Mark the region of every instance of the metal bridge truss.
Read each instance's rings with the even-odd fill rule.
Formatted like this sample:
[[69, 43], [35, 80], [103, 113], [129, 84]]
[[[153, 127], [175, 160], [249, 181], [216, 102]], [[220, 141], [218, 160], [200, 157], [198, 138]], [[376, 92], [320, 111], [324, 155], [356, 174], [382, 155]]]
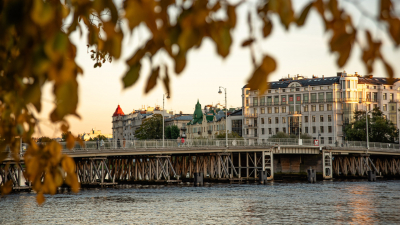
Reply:
[[338, 176], [366, 176], [368, 171], [374, 171], [378, 174], [385, 176], [390, 175], [400, 175], [400, 159], [396, 157], [387, 156], [383, 156], [371, 158], [369, 155], [356, 155], [342, 156], [338, 155], [340, 156], [336, 156], [333, 165], [333, 172]]
[[8, 182], [7, 181], [11, 180], [13, 184], [13, 189], [16, 190], [26, 189], [30, 189], [31, 185], [30, 182], [27, 182], [27, 185], [23, 184], [22, 183], [24, 168], [21, 164], [22, 163], [12, 163], [10, 164], [0, 164], [0, 186], [5, 184]]

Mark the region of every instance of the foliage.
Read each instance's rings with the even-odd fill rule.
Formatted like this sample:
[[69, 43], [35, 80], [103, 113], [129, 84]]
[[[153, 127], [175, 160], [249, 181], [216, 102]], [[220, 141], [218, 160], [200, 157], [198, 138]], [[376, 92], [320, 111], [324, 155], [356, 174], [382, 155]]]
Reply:
[[103, 135], [99, 135], [93, 138], [90, 138], [89, 141], [106, 140], [104, 141], [109, 140]]
[[[57, 144], [37, 146], [31, 138], [40, 123], [33, 113], [41, 111], [42, 91], [44, 83], [50, 83], [55, 97], [54, 108], [50, 115], [50, 121], [59, 125], [62, 132], [68, 132], [69, 126], [64, 118], [68, 115], [78, 116], [76, 110], [78, 102], [78, 87], [77, 76], [83, 72], [76, 62], [76, 45], [70, 41], [69, 36], [74, 31], [85, 34], [90, 58], [94, 60], [94, 67], [101, 67], [104, 63], [120, 58], [122, 42], [125, 34], [121, 26], [125, 26], [129, 37], [139, 32], [144, 28], [150, 32], [149, 38], [139, 43], [142, 47], [134, 50], [126, 63], [129, 69], [124, 75], [122, 80], [125, 88], [134, 85], [139, 79], [143, 61], [148, 60], [151, 66], [145, 89], [146, 94], [155, 87], [158, 80], [162, 80], [166, 90], [170, 94], [169, 68], [163, 62], [169, 60], [153, 60], [154, 57], [170, 58], [174, 63], [174, 73], [179, 74], [186, 68], [188, 52], [200, 47], [205, 38], [214, 43], [217, 54], [225, 59], [230, 53], [230, 48], [233, 42], [231, 34], [236, 25], [238, 6], [247, 4], [249, 8], [248, 20], [249, 36], [241, 45], [250, 49], [252, 63], [255, 69], [248, 81], [250, 88], [257, 89], [262, 93], [266, 90], [266, 79], [276, 68], [277, 62], [270, 56], [254, 46], [269, 36], [276, 25], [271, 18], [276, 15], [286, 30], [292, 25], [303, 26], [310, 11], [315, 10], [325, 25], [325, 31], [331, 34], [329, 42], [330, 51], [338, 55], [337, 65], [341, 68], [345, 65], [355, 45], [359, 45], [363, 48], [362, 61], [370, 74], [373, 70], [376, 61], [380, 60], [385, 66], [389, 78], [393, 78], [394, 72], [380, 51], [381, 40], [385, 37], [372, 38], [369, 30], [364, 31], [368, 41], [357, 41], [358, 28], [353, 24], [352, 17], [346, 13], [347, 9], [339, 8], [337, 0], [313, 0], [300, 12], [294, 12], [291, 0], [259, 0], [256, 4], [242, 0], [239, 4], [223, 1], [199, 0], [195, 1], [153, 0], [127, 0], [123, 2], [122, 9], [118, 12], [115, 1], [107, 0], [79, 1], [19, 0], [0, 0], [0, 137], [5, 140], [0, 146], [0, 163], [6, 158], [5, 147], [10, 146], [14, 160], [19, 160], [19, 137], [30, 146], [26, 154], [32, 155], [48, 169], [43, 182], [59, 185], [57, 171], [73, 171], [74, 163], [65, 156], [60, 156], [61, 151]], [[400, 21], [391, 0], [380, 0], [378, 16], [371, 19], [390, 36], [395, 48], [400, 44]], [[52, 193], [53, 187], [45, 188], [41, 186], [41, 180], [35, 178], [43, 176], [43, 170], [38, 170], [31, 164], [26, 164], [27, 174], [33, 174], [33, 185], [38, 193], [38, 203], [43, 202], [43, 193]], [[68, 147], [72, 147], [77, 139], [69, 133], [66, 137]], [[350, 1], [363, 13], [362, 8], [354, 1]], [[262, 34], [261, 38], [256, 38], [256, 34]], [[64, 161], [72, 162], [63, 165]]]
[[[368, 136], [370, 142], [378, 142], [393, 143], [398, 137], [398, 132], [396, 126], [389, 120], [385, 118], [383, 112], [379, 108], [375, 108], [371, 111], [372, 117], [368, 116]], [[366, 120], [365, 111], [354, 111], [354, 121], [349, 124], [345, 127], [345, 131], [346, 139], [350, 141], [366, 141]]]
[[43, 136], [39, 138], [38, 141], [38, 142], [42, 142], [40, 143], [45, 142], [49, 142], [54, 141], [52, 139], [46, 136]]
[[[235, 132], [230, 132], [232, 133], [228, 133], [228, 139], [242, 139], [244, 138], [240, 136], [240, 135]], [[226, 132], [224, 132], [219, 134], [215, 137], [218, 139], [225, 139], [226, 137]]]
[[177, 139], [180, 135], [180, 131], [177, 125], [172, 125], [165, 128], [165, 138], [168, 139]]
[[69, 131], [67, 132], [63, 132], [61, 138], [62, 136], [62, 140], [65, 141], [66, 141], [67, 138], [69, 134], [70, 136], [71, 134], [71, 132]]
[[[292, 134], [289, 135], [289, 134], [282, 132], [277, 132], [276, 134], [271, 136], [270, 138], [294, 138], [298, 139], [299, 137], [298, 135]], [[301, 134], [300, 135], [300, 139], [312, 139], [312, 138], [309, 134], [303, 133]]]
[[154, 114], [152, 117], [148, 118], [145, 119], [140, 126], [135, 132], [135, 137], [141, 140], [150, 139], [161, 139], [162, 137], [162, 115], [158, 114]]

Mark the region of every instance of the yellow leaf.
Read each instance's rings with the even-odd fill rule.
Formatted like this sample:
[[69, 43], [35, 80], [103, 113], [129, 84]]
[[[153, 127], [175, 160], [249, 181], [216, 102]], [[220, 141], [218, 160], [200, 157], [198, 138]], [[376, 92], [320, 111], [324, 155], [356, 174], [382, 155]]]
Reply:
[[78, 101], [78, 84], [76, 80], [68, 80], [59, 85], [56, 86], [54, 91], [57, 99], [57, 106], [51, 114], [51, 119], [53, 122], [61, 120], [67, 115], [70, 114], [76, 114], [76, 109]]
[[2, 195], [6, 195], [10, 193], [12, 190], [13, 184], [12, 180], [8, 180], [5, 184], [1, 186], [1, 193]]
[[42, 192], [39, 192], [36, 197], [38, 204], [41, 205], [44, 203], [45, 199], [45, 198]]
[[229, 24], [231, 28], [235, 27], [236, 23], [236, 11], [235, 13], [236, 7], [232, 5], [228, 5], [227, 8], [227, 13], [229, 20]]
[[254, 71], [254, 72], [252, 76], [248, 81], [248, 87], [251, 89], [258, 89], [260, 95], [264, 93], [268, 87], [267, 80], [268, 75], [276, 69], [276, 64], [275, 60], [271, 57], [267, 55], [263, 58], [262, 64]]
[[33, 21], [37, 24], [41, 26], [45, 26], [49, 23], [52, 22], [54, 15], [53, 9], [50, 3], [46, 1], [38, 0], [34, 0], [33, 7], [31, 13], [31, 17]]
[[139, 62], [131, 66], [130, 67], [129, 71], [126, 73], [123, 79], [124, 87], [125, 88], [129, 87], [136, 83], [140, 75], [141, 63]]
[[145, 20], [147, 16], [146, 11], [138, 1], [134, 0], [129, 0], [124, 2], [125, 16], [126, 19], [127, 17], [129, 28], [132, 30], [137, 26], [143, 21]]
[[43, 190], [44, 193], [48, 193], [53, 195], [56, 194], [57, 188], [56, 184], [50, 172], [49, 172], [47, 173], [46, 174], [44, 180]]
[[254, 42], [254, 38], [250, 38], [242, 42], [242, 47], [248, 46], [249, 45], [253, 43]]
[[314, 4], [314, 2], [312, 2], [308, 4], [303, 10], [299, 18], [298, 18], [296, 22], [298, 26], [303, 26], [307, 17], [308, 14], [311, 8]]
[[269, 20], [264, 21], [263, 32], [263, 37], [266, 37], [271, 33], [273, 26], [272, 22], [268, 19]]
[[63, 170], [69, 174], [70, 173], [75, 173], [75, 163], [73, 159], [66, 155], [64, 155], [61, 163], [62, 165]]
[[158, 68], [152, 70], [151, 76], [149, 78], [146, 86], [145, 93], [147, 93], [156, 85], [159, 74], [160, 67], [156, 67]]
[[73, 135], [69, 133], [68, 132], [67, 137], [66, 144], [68, 149], [72, 149], [74, 147], [75, 143], [75, 139]]
[[174, 57], [175, 63], [175, 70], [176, 74], [178, 74], [182, 72], [186, 65], [186, 52], [182, 51], [178, 51], [180, 52]]

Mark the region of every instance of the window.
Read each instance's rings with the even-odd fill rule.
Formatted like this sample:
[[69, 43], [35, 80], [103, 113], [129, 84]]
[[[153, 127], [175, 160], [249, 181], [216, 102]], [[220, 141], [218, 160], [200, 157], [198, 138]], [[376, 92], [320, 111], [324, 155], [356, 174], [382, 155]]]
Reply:
[[268, 119], [268, 124], [272, 124], [272, 120], [270, 116]]
[[384, 104], [383, 107], [383, 111], [387, 111], [387, 104]]
[[272, 129], [270, 128], [268, 128], [268, 133], [271, 134], [272, 134]]
[[332, 144], [332, 137], [328, 137], [328, 144]]
[[264, 118], [261, 118], [261, 124], [264, 124]]
[[332, 111], [332, 104], [327, 104], [327, 111]]
[[312, 122], [316, 122], [316, 117], [314, 116], [312, 116]]
[[[249, 98], [247, 96], [245, 102], [246, 100], [246, 106], [249, 106]], [[248, 91], [247, 90], [247, 92], [248, 92]]]
[[275, 113], [279, 113], [279, 107], [274, 107]]
[[282, 123], [285, 124], [286, 122], [286, 117], [282, 117]]
[[308, 116], [305, 116], [304, 120], [306, 121], [304, 122], [308, 122]]
[[328, 122], [331, 122], [332, 120], [332, 116], [330, 115], [328, 115]]
[[268, 114], [271, 114], [272, 112], [272, 108], [270, 107], [268, 107]]
[[316, 133], [316, 127], [314, 125], [312, 128], [312, 133]]
[[285, 92], [285, 89], [282, 89], [282, 92]]
[[331, 92], [327, 92], [326, 95], [326, 100], [329, 102], [333, 101], [333, 93]]
[[286, 113], [286, 107], [285, 106], [280, 109], [282, 109], [282, 113]]
[[279, 132], [279, 128], [275, 128], [275, 134]]
[[324, 133], [324, 127], [322, 126], [320, 126], [320, 133]]
[[324, 111], [324, 104], [320, 104], [319, 107], [319, 111]]
[[275, 124], [278, 124], [279, 122], [279, 118], [277, 117], [275, 117]]
[[394, 96], [393, 93], [390, 93], [390, 99], [388, 100], [393, 101], [394, 100]]
[[324, 102], [324, 92], [320, 92], [319, 94], [318, 92], [318, 102]]
[[261, 128], [261, 133], [264, 134], [265, 134], [264, 128]]
[[321, 144], [324, 144], [324, 137], [321, 137]]
[[317, 97], [316, 93], [311, 93], [311, 100], [312, 104], [313, 102], [317, 102]]
[[387, 93], [384, 93], [383, 96], [383, 100], [387, 100]]
[[347, 81], [347, 87], [349, 90], [350, 86], [350, 81]]
[[249, 135], [249, 129], [246, 129], [246, 134]]
[[332, 126], [328, 126], [328, 133], [332, 133]]
[[305, 127], [305, 133], [308, 133], [308, 127]]
[[253, 97], [253, 106], [258, 106], [258, 98], [257, 97]]
[[324, 122], [324, 116], [322, 115], [320, 115], [320, 122]]
[[305, 106], [304, 107], [304, 112], [308, 112], [308, 105], [307, 105]]
[[376, 104], [374, 104], [373, 108], [378, 108], [378, 105]]
[[286, 128], [283, 128], [283, 133], [286, 133]]
[[261, 108], [261, 114], [265, 114], [265, 108]]
[[303, 94], [303, 101], [304, 103], [308, 103], [309, 101], [309, 94], [307, 93], [308, 94]]
[[249, 90], [246, 90], [246, 95], [250, 94], [249, 93]]
[[314, 112], [316, 111], [316, 105], [311, 105], [311, 111]]

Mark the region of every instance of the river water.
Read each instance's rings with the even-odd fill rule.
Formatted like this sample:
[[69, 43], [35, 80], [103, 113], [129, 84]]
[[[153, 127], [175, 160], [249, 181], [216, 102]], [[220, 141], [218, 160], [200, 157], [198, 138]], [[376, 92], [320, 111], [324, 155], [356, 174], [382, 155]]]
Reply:
[[41, 206], [37, 206], [35, 193], [14, 193], [0, 198], [0, 224], [167, 224], [250, 224], [283, 223], [289, 224], [298, 223], [328, 224], [335, 223], [352, 223], [359, 224], [372, 223], [389, 224], [400, 223], [400, 181], [385, 181], [371, 182], [356, 180], [346, 181], [320, 181], [314, 184], [303, 182], [269, 182], [265, 185], [251, 184], [207, 184], [202, 187], [193, 187], [189, 184], [179, 185], [140, 185], [118, 186], [114, 188], [83, 189], [77, 195], [67, 191], [53, 196], [46, 196], [46, 202]]

